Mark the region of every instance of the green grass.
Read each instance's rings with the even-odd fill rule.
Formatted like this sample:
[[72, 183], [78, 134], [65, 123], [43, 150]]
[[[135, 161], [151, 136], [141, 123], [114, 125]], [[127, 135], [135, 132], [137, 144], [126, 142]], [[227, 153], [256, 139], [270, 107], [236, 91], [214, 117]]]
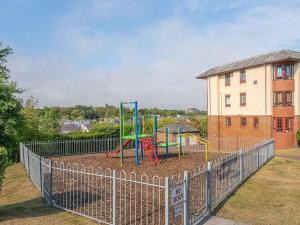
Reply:
[[272, 160], [253, 176], [244, 184], [240, 188], [224, 205], [217, 213], [217, 215], [226, 218], [251, 224], [294, 225], [300, 224], [300, 215], [299, 211], [300, 207], [300, 161], [299, 161], [276, 157]]
[[10, 224], [23, 225], [27, 224], [34, 225], [46, 224], [57, 225], [63, 224], [68, 225], [80, 225], [78, 224], [88, 225], [97, 224], [89, 220], [51, 207], [40, 197], [40, 194], [29, 180], [23, 168], [19, 163], [8, 167], [5, 172], [5, 176], [3, 186], [0, 195], [0, 224]]

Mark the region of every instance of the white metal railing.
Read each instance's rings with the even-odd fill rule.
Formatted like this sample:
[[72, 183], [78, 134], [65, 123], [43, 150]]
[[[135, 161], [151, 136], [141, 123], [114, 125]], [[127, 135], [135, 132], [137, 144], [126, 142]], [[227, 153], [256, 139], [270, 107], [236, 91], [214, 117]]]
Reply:
[[[240, 185], [250, 176], [274, 156], [274, 141], [270, 140], [224, 155], [218, 159], [209, 162], [204, 166], [198, 168], [194, 171], [187, 171], [183, 173], [162, 179], [157, 176], [150, 177], [145, 174], [139, 175], [134, 172], [119, 171], [97, 167], [66, 163], [50, 160], [37, 154], [43, 148], [30, 144], [20, 144], [20, 159], [34, 185], [38, 188], [45, 199], [53, 206], [94, 220], [103, 224], [186, 224], [197, 224], [206, 216], [214, 210]], [[179, 200], [174, 201], [174, 192], [182, 194], [177, 196]], [[30, 149], [31, 145], [35, 147], [35, 153]]]

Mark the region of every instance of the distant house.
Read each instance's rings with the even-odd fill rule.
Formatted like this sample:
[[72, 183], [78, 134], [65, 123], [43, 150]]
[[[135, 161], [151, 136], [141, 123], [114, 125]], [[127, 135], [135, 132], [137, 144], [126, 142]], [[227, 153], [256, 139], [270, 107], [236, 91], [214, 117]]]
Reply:
[[68, 121], [63, 121], [62, 125], [61, 126], [61, 133], [67, 134], [70, 133], [78, 131], [87, 132], [89, 132], [90, 128], [90, 121], [88, 120], [76, 121], [72, 121], [66, 120]]
[[[195, 128], [188, 124], [184, 123], [171, 123], [173, 124], [169, 124], [162, 127], [157, 130], [158, 134], [157, 133], [158, 139], [158, 141], [162, 141], [163, 142], [165, 141], [166, 133], [166, 128], [168, 128], [169, 138], [169, 142], [177, 142], [178, 140], [178, 134], [181, 127], [182, 133], [182, 134], [186, 134], [187, 133], [192, 134], [198, 136], [200, 131], [196, 128]], [[195, 140], [191, 139], [187, 137], [183, 137], [182, 139], [182, 143], [185, 147], [186, 146], [193, 144], [195, 144], [198, 142]]]
[[195, 108], [189, 108], [185, 110], [185, 113], [189, 114], [187, 113], [195, 114], [199, 114], [200, 112], [201, 111]]

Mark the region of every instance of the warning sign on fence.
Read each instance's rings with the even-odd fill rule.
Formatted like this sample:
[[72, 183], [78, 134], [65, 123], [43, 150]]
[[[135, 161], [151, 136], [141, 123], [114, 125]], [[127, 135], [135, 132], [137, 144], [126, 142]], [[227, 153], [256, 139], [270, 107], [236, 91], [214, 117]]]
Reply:
[[182, 215], [183, 209], [183, 202], [179, 202], [181, 203], [177, 203], [174, 207], [174, 217], [176, 217]]
[[174, 207], [174, 216], [176, 217], [182, 214], [183, 210], [184, 192], [184, 184], [182, 183], [178, 185], [173, 186], [171, 197], [171, 202]]
[[171, 198], [172, 197], [171, 201], [172, 205], [176, 205], [178, 203], [183, 202], [184, 198], [184, 185], [182, 182], [181, 184], [174, 186], [172, 190], [172, 194]]

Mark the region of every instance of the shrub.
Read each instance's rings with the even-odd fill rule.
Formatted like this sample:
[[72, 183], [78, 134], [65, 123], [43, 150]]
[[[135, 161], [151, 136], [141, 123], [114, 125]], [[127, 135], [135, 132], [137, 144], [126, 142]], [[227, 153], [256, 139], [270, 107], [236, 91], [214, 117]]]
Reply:
[[300, 130], [299, 128], [296, 134], [296, 139], [298, 143], [299, 148], [300, 146]]
[[5, 169], [8, 164], [8, 157], [7, 150], [5, 148], [1, 147], [0, 148], [0, 186], [2, 183], [3, 177]]

